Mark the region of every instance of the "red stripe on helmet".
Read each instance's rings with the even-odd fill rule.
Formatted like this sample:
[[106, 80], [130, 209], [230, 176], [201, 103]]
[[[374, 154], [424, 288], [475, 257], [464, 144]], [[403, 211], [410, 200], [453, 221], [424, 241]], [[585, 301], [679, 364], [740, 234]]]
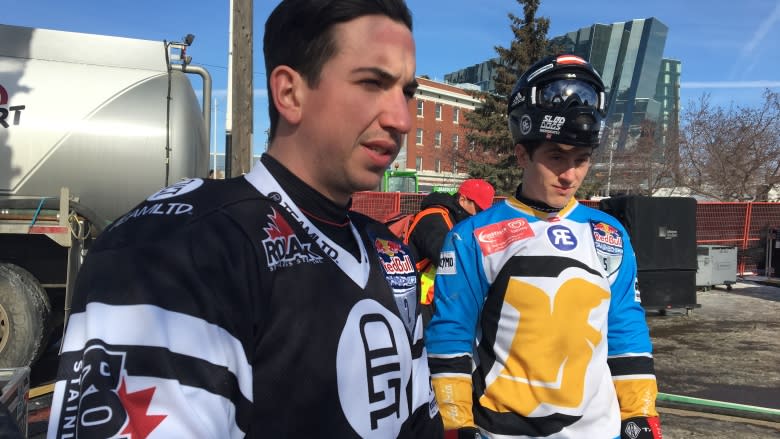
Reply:
[[556, 62], [559, 64], [587, 64], [587, 62], [582, 58], [578, 56], [574, 55], [563, 55], [558, 57], [557, 56]]

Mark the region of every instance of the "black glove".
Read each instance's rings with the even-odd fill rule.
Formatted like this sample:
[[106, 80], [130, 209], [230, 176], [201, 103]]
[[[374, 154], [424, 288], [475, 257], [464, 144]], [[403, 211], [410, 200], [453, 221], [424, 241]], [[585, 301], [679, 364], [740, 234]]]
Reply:
[[482, 437], [480, 434], [478, 429], [473, 427], [463, 427], [456, 430], [449, 430], [445, 432], [445, 439], [481, 439]]
[[620, 439], [662, 439], [661, 427], [659, 418], [657, 417], [637, 417], [626, 419], [621, 422], [621, 426]]

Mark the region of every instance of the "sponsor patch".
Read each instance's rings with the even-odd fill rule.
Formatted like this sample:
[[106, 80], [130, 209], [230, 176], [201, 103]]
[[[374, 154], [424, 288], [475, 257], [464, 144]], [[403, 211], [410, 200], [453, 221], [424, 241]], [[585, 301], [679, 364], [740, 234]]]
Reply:
[[189, 179], [186, 179], [164, 188], [147, 198], [147, 201], [158, 201], [164, 199], [172, 198], [178, 196], [191, 192], [198, 188], [203, 184], [203, 180], [199, 178], [193, 178]]
[[374, 242], [375, 249], [380, 257], [384, 270], [388, 275], [405, 274], [415, 274], [415, 267], [409, 254], [400, 243], [390, 240], [376, 238]]
[[265, 251], [267, 260], [268, 267], [272, 272], [278, 268], [287, 267], [302, 263], [323, 263], [323, 257], [312, 251], [311, 243], [307, 242], [301, 242], [293, 229], [280, 213], [276, 209], [272, 208], [272, 214], [267, 215], [268, 221], [263, 230], [267, 234], [267, 238], [262, 241], [262, 245]]
[[114, 222], [109, 228], [109, 230], [113, 229], [132, 219], [153, 215], [173, 216], [186, 215], [191, 215], [194, 209], [192, 205], [183, 203], [177, 203], [159, 202], [161, 203], [147, 204], [137, 208], [129, 212]]
[[63, 409], [55, 437], [62, 438], [81, 436], [96, 437], [134, 437], [144, 438], [152, 434], [168, 416], [153, 408], [156, 386], [129, 391], [127, 384], [128, 377], [125, 367], [126, 352], [96, 342], [85, 349], [81, 360], [73, 364], [72, 369], [80, 378], [67, 381], [62, 404]]
[[570, 251], [575, 249], [578, 243], [577, 239], [571, 229], [562, 225], [555, 225], [547, 228], [547, 235], [550, 242], [556, 249], [563, 251]]
[[641, 303], [641, 296], [638, 284], [638, 279], [635, 279], [634, 282], [634, 298], [635, 302], [640, 303]]
[[521, 134], [523, 135], [527, 135], [532, 129], [532, 121], [529, 115], [523, 115], [521, 118], [520, 122], [520, 126]]
[[608, 256], [623, 255], [623, 242], [621, 234], [619, 230], [613, 226], [605, 222], [599, 222], [591, 221], [591, 228], [594, 240], [595, 250], [601, 255]]
[[505, 249], [515, 242], [535, 236], [527, 220], [519, 218], [504, 221], [479, 228], [474, 231], [474, 235], [478, 242], [484, 256], [487, 256]]
[[517, 93], [519, 94], [516, 94], [510, 107], [514, 107], [524, 102], [525, 102], [525, 96], [521, 93]]
[[377, 253], [387, 281], [393, 291], [394, 299], [403, 322], [411, 335], [416, 321], [416, 312], [417, 302], [416, 298], [417, 284], [417, 278], [415, 265], [412, 260], [410, 250], [400, 242], [376, 237], [374, 241], [374, 248]]
[[624, 245], [620, 231], [615, 227], [605, 222], [591, 221], [591, 227], [596, 253], [602, 263], [604, 269], [608, 275], [614, 274], [619, 268], [622, 263], [624, 249]]
[[642, 430], [635, 422], [631, 421], [632, 422], [628, 422], [625, 426], [624, 432], [626, 436], [632, 439], [636, 439], [642, 432]]
[[440, 261], [436, 271], [437, 274], [446, 275], [453, 275], [457, 274], [456, 265], [456, 259], [454, 251], [444, 251], [440, 253]]
[[543, 133], [554, 134], [559, 135], [562, 126], [566, 120], [563, 116], [557, 116], [545, 115], [541, 123], [539, 128], [539, 132]]

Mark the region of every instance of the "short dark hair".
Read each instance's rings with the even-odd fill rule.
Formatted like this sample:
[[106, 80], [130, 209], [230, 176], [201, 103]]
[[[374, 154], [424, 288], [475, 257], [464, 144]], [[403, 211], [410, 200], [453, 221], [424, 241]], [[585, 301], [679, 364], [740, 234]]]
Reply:
[[[310, 87], [317, 86], [321, 71], [325, 63], [336, 53], [337, 49], [332, 30], [335, 25], [368, 15], [384, 15], [395, 21], [402, 23], [412, 31], [412, 20], [411, 13], [404, 0], [282, 0], [266, 21], [264, 35], [264, 52], [267, 88], [270, 94], [270, 74], [277, 66], [286, 65], [300, 73]], [[273, 100], [269, 95], [269, 112], [270, 122], [269, 141], [274, 138], [279, 120], [279, 113], [274, 104]]]
[[539, 141], [527, 141], [520, 145], [522, 145], [522, 146], [525, 150], [528, 156], [529, 160], [531, 160], [533, 156], [533, 153], [541, 146], [543, 142]]

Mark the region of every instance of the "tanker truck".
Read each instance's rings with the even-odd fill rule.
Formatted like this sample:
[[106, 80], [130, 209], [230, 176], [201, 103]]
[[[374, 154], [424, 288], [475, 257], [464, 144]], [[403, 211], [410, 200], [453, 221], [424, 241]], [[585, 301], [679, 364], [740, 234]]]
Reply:
[[[91, 243], [107, 225], [155, 191], [188, 178], [200, 178], [208, 175], [211, 78], [204, 68], [192, 65], [186, 52], [194, 37], [190, 35], [177, 42], [143, 40], [0, 24], [0, 367], [21, 367], [34, 362], [66, 324], [75, 277]], [[190, 81], [191, 74], [198, 75], [202, 86], [200, 101]]]

